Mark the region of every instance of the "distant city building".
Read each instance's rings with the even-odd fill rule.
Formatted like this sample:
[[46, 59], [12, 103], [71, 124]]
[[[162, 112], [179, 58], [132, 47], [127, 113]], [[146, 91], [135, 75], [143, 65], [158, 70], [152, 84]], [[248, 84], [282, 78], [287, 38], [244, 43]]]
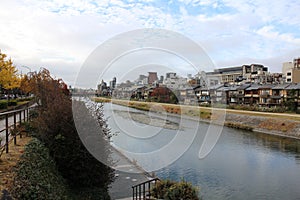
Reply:
[[205, 82], [207, 86], [212, 86], [220, 84], [228, 84], [230, 85], [238, 83], [247, 83], [245, 82], [252, 83], [264, 83], [271, 82], [272, 78], [271, 74], [268, 72], [268, 68], [262, 65], [258, 64], [253, 64], [249, 65], [246, 65], [234, 67], [231, 67], [216, 69], [212, 72], [205, 72], [207, 73], [202, 72], [195, 75], [199, 82], [201, 87]]
[[157, 80], [158, 82], [158, 79], [157, 72], [148, 72], [148, 84], [152, 84], [156, 82]]
[[135, 79], [135, 85], [139, 86], [143, 86], [148, 85], [148, 77], [144, 75], [139, 75], [139, 77], [136, 81]]
[[112, 90], [116, 88], [116, 78], [115, 76], [111, 82], [110, 80], [110, 87]]
[[163, 83], [164, 79], [164, 75], [163, 77], [161, 74], [159, 82], [162, 83]]
[[243, 70], [243, 73], [241, 78], [246, 82], [257, 83], [266, 83], [271, 82], [270, 78], [270, 74], [268, 71], [268, 67], [266, 67], [260, 64], [253, 64], [249, 65], [244, 65], [242, 66]]
[[166, 77], [163, 82], [163, 85], [168, 88], [170, 89], [174, 89], [185, 88], [187, 87], [187, 78], [183, 78], [178, 76], [176, 76], [176, 73], [170, 72], [171, 73], [166, 73]]
[[300, 58], [296, 58], [298, 59], [294, 59], [293, 62], [287, 62], [283, 63], [282, 71], [283, 75], [283, 80], [287, 83], [300, 83]]
[[174, 72], [168, 72], [170, 73], [166, 73], [166, 79], [175, 78], [176, 78], [176, 73]]
[[108, 94], [108, 90], [107, 83], [102, 80], [100, 84], [98, 85], [97, 90], [97, 95], [100, 96], [107, 96]]

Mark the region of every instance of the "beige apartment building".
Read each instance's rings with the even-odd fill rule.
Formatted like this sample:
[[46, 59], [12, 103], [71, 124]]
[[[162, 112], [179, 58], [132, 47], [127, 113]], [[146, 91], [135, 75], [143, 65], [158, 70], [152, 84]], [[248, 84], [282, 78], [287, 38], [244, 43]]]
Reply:
[[300, 83], [300, 58], [296, 58], [298, 59], [294, 59], [293, 62], [287, 62], [283, 63], [282, 71], [284, 79], [286, 83]]

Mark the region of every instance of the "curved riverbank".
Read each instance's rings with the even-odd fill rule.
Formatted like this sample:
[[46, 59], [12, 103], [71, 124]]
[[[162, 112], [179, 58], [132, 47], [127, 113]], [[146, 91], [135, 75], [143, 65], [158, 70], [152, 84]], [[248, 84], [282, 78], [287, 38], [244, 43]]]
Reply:
[[[214, 111], [220, 111], [225, 114], [225, 118], [224, 125], [230, 127], [277, 136], [286, 137], [297, 139], [300, 139], [300, 115], [294, 114], [271, 113], [237, 110], [214, 108], [201, 107], [182, 105], [167, 104], [148, 102], [143, 102], [131, 101], [112, 99], [111, 102], [115, 104], [121, 105], [138, 109], [140, 110], [158, 112], [164, 112], [170, 115], [181, 115], [190, 119], [203, 121], [209, 123], [213, 120], [214, 121], [217, 114], [214, 113]], [[108, 102], [108, 100], [104, 98], [95, 98], [95, 101], [100, 102]]]

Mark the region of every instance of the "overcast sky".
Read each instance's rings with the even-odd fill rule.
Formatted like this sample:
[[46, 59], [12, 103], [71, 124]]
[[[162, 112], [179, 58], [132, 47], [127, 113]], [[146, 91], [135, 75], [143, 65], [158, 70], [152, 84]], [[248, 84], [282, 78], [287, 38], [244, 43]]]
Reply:
[[[300, 56], [300, 2], [296, 0], [280, 0], [272, 1], [254, 0], [250, 1], [236, 0], [197, 0], [162, 1], [147, 0], [139, 1], [95, 0], [91, 1], [71, 0], [0, 0], [0, 48], [2, 52], [8, 54], [17, 66], [27, 66], [34, 70], [44, 67], [48, 69], [58, 78], [62, 78], [69, 84], [73, 85], [79, 71], [91, 53], [106, 41], [120, 34], [137, 29], [148, 28], [158, 28], [165, 29], [179, 33], [196, 42], [207, 54], [216, 68], [255, 63], [260, 63], [268, 66], [271, 72], [281, 72], [282, 63]], [[30, 71], [23, 67], [19, 67], [23, 74]], [[110, 73], [105, 78], [112, 77], [116, 74]]]

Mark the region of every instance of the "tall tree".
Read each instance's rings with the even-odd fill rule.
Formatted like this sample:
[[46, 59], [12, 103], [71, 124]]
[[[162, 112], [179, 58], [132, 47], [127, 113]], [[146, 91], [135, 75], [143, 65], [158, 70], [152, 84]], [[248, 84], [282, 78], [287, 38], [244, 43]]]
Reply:
[[11, 90], [17, 88], [19, 88], [21, 79], [20, 80], [20, 76], [17, 74], [17, 70], [16, 68], [11, 60], [12, 59], [7, 59], [7, 55], [0, 52], [0, 84], [2, 87], [3, 88], [7, 90]]
[[[38, 117], [34, 120], [33, 124], [36, 129], [36, 136], [45, 143], [50, 150], [50, 154], [54, 159], [59, 171], [68, 182], [70, 186], [78, 191], [84, 189], [101, 188], [106, 192], [109, 185], [113, 180], [114, 174], [113, 170], [93, 157], [85, 147], [82, 142], [77, 132], [77, 128], [74, 122], [72, 110], [72, 103], [75, 103], [77, 114], [74, 116], [81, 116], [78, 120], [83, 124], [78, 127], [85, 130], [87, 135], [98, 134], [98, 129], [88, 126], [95, 122], [92, 115], [83, 102], [72, 102], [71, 98], [68, 91], [67, 86], [61, 79], [53, 79], [49, 71], [42, 68], [39, 72], [32, 72], [25, 77], [21, 90], [34, 94], [38, 108]], [[100, 135], [98, 152], [102, 152], [103, 158], [109, 160], [110, 154], [107, 148], [109, 144], [104, 135]], [[106, 126], [103, 118], [100, 125], [104, 131]], [[101, 199], [99, 193], [104, 191], [94, 192], [99, 197], [94, 199]], [[103, 116], [97, 115], [97, 119]], [[82, 197], [81, 199], [90, 199]], [[109, 134], [106, 130], [106, 135]], [[103, 111], [97, 110], [102, 113]]]

